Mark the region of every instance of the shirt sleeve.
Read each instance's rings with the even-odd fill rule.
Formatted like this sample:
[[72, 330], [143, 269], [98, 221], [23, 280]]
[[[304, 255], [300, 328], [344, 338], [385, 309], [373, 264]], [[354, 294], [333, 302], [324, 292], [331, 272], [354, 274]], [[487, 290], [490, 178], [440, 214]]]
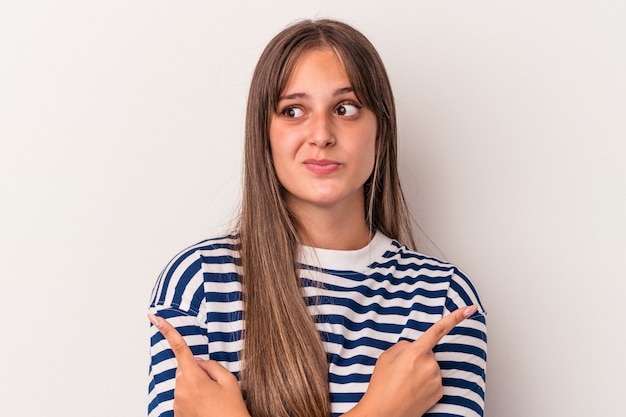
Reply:
[[[194, 355], [206, 359], [208, 358], [208, 341], [204, 311], [204, 282], [201, 270], [200, 258], [193, 250], [180, 254], [168, 265], [160, 275], [153, 290], [149, 311], [165, 319], [176, 328], [183, 337]], [[148, 413], [148, 417], [174, 417], [173, 406], [176, 368], [177, 362], [168, 343], [155, 326], [151, 324], [150, 339], [150, 351]]]
[[470, 280], [460, 271], [455, 267], [448, 290], [443, 315], [445, 316], [458, 309], [472, 305], [479, 305], [478, 311], [470, 317], [455, 327], [434, 349], [435, 357], [441, 369], [444, 394], [441, 400], [424, 415], [430, 417], [482, 417], [484, 413], [484, 406], [486, 375], [487, 347], [486, 313], [481, 303], [477, 292]]

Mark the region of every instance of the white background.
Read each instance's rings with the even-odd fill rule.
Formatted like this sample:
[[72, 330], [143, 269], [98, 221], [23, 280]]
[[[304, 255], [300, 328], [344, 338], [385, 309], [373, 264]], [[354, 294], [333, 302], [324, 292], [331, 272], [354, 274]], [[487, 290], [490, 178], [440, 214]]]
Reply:
[[399, 108], [401, 174], [416, 220], [447, 258], [473, 277], [488, 311], [489, 345], [487, 417], [625, 416], [626, 370], [624, 310], [626, 234], [626, 4], [619, 1], [382, 1], [235, 2], [140, 0], [2, 1], [0, 14], [0, 416], [145, 416], [148, 350], [146, 310], [152, 285], [164, 264], [181, 248], [222, 231], [236, 214], [239, 193], [244, 110], [250, 76], [262, 48], [275, 33], [297, 18], [336, 17], [355, 25], [371, 39], [387, 64]]

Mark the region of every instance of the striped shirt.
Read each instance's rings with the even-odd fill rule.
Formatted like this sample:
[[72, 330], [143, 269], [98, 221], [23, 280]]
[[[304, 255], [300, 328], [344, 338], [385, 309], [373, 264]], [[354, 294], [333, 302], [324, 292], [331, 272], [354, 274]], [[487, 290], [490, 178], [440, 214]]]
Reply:
[[[430, 417], [483, 416], [487, 344], [485, 315], [475, 288], [466, 276], [453, 265], [419, 254], [378, 232], [368, 246], [359, 250], [343, 251], [301, 247], [300, 272], [303, 295], [307, 301], [316, 300], [309, 308], [321, 336], [329, 361], [329, 384], [333, 416], [338, 416], [350, 410], [360, 399], [366, 390], [377, 358], [385, 350], [401, 340], [415, 340], [435, 322], [456, 309], [475, 304], [480, 306], [479, 311], [452, 330], [434, 349], [436, 359], [440, 365], [444, 390], [443, 398], [425, 415]], [[169, 321], [183, 336], [195, 356], [216, 360], [238, 377], [240, 368], [239, 355], [242, 349], [242, 295], [238, 272], [240, 264], [236, 238], [229, 236], [204, 241], [179, 253], [161, 273], [152, 294], [150, 310]], [[151, 354], [148, 417], [172, 417], [176, 362], [168, 344], [155, 327], [151, 326]]]

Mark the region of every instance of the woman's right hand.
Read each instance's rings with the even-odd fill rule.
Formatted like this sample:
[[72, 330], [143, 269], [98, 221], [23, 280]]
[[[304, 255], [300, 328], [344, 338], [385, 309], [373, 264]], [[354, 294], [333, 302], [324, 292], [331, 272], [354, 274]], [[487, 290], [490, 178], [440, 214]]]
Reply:
[[432, 350], [447, 333], [477, 310], [477, 305], [458, 309], [431, 326], [420, 338], [413, 342], [401, 341], [382, 353], [378, 359], [366, 393], [355, 407], [343, 416], [347, 417], [412, 417], [421, 416], [441, 399], [443, 393], [442, 380], [439, 366], [435, 359]]
[[195, 359], [184, 339], [176, 329], [164, 319], [150, 314], [149, 319], [159, 330], [167, 340], [177, 360], [176, 381], [173, 409], [175, 417], [250, 417], [242, 396], [236, 377], [217, 362], [200, 360]]

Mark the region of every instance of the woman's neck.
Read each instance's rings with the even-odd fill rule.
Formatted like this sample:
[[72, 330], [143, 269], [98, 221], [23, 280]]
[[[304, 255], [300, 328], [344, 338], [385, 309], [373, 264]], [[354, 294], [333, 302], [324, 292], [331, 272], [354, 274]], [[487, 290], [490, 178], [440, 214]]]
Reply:
[[323, 207], [308, 206], [306, 207], [292, 208], [291, 212], [298, 222], [298, 230], [302, 244], [319, 248], [341, 250], [354, 250], [364, 248], [374, 235], [366, 223], [363, 206], [359, 210], [352, 209], [348, 210], [330, 209]]

